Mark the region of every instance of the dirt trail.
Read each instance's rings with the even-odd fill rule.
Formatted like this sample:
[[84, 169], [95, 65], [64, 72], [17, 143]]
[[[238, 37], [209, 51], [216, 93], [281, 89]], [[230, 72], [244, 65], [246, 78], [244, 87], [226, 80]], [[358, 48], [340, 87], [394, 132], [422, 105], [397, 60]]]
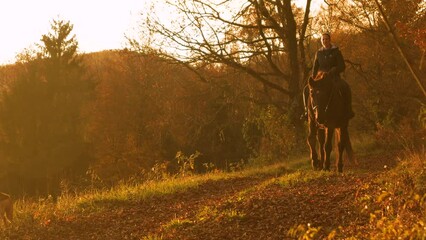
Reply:
[[333, 175], [324, 179], [313, 180], [306, 183], [299, 183], [289, 188], [281, 186], [276, 183], [276, 176], [265, 176], [249, 177], [215, 181], [210, 181], [190, 191], [175, 194], [151, 199], [138, 203], [114, 206], [110, 211], [90, 214], [73, 219], [62, 220], [53, 222], [41, 231], [27, 233], [19, 239], [100, 239], [104, 240], [115, 239], [250, 239], [291, 239], [287, 234], [290, 229], [300, 224], [321, 227], [319, 236], [325, 236], [342, 225], [341, 231], [349, 236], [363, 228], [368, 222], [368, 216], [363, 215], [355, 205], [355, 199], [363, 185], [371, 181], [379, 173], [394, 165], [395, 159], [391, 154], [386, 157], [382, 154], [359, 158], [360, 166], [348, 166], [346, 170], [354, 168], [363, 170], [353, 174]]

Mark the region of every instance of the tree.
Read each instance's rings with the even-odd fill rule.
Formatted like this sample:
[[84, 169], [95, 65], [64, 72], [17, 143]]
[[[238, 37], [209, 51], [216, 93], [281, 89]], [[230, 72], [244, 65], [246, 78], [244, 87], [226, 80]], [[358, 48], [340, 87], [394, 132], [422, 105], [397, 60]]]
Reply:
[[[423, 54], [421, 32], [415, 29], [421, 29], [424, 24], [425, 13], [423, 4], [418, 0], [384, 0], [380, 3], [390, 25], [398, 36], [401, 49], [397, 48], [389, 34], [389, 30], [382, 18], [376, 2], [364, 0], [327, 0], [328, 5], [321, 14], [319, 23], [323, 24], [327, 23], [338, 24], [338, 28], [334, 28], [333, 36], [344, 54], [347, 65], [345, 77], [352, 87], [355, 107], [357, 114], [351, 125], [362, 131], [368, 131], [377, 135], [379, 140], [389, 146], [395, 146], [395, 132], [407, 142], [411, 140], [417, 141], [418, 124], [416, 120], [424, 102], [424, 95], [407, 67], [407, 60], [413, 66], [420, 65]], [[403, 61], [399, 53], [400, 50], [405, 51], [407, 58]], [[418, 71], [420, 78], [424, 78], [424, 72]], [[405, 34], [410, 31], [414, 31], [420, 34]]]
[[396, 34], [395, 33], [393, 26], [391, 26], [383, 9], [383, 8], [378, 1], [379, 0], [375, 0], [377, 6], [381, 15], [382, 15], [383, 21], [391, 36], [400, 54], [410, 71], [413, 77], [418, 85], [424, 96], [425, 98], [426, 96], [426, 91], [420, 79], [417, 75], [407, 58], [406, 53], [402, 50], [401, 45], [398, 40], [398, 38]]
[[152, 38], [146, 40], [162, 55], [189, 68], [194, 71], [200, 73], [203, 68], [213, 65], [224, 65], [247, 74], [261, 85], [262, 97], [290, 116], [294, 125], [299, 127], [299, 132], [303, 132], [299, 118], [301, 111], [300, 87], [303, 83], [307, 73], [305, 52], [304, 51], [306, 30], [309, 22], [310, 0], [307, 3], [304, 15], [289, 0], [271, 1], [273, 0], [223, 1], [177, 0], [179, 1], [167, 1], [173, 12], [180, 13], [171, 24], [152, 14], [148, 16], [144, 27], [148, 32], [144, 35]]
[[74, 25], [62, 20], [54, 20], [51, 25], [51, 32], [42, 36], [40, 49], [35, 56], [25, 59], [19, 64], [22, 68], [21, 76], [12, 85], [9, 91], [4, 94], [0, 113], [3, 135], [0, 142], [3, 152], [10, 163], [10, 169], [11, 181], [16, 180], [21, 190], [31, 192], [32, 188], [36, 193], [58, 195], [60, 178], [71, 177], [87, 168], [89, 158], [87, 150], [89, 144], [84, 140], [82, 130], [83, 122], [80, 116], [81, 110], [90, 93], [90, 83], [85, 77], [84, 69], [77, 54], [78, 43], [74, 36], [70, 36]]
[[152, 65], [148, 68], [143, 67], [136, 54], [123, 51], [107, 51], [93, 54], [90, 58], [87, 64], [89, 70], [97, 80], [97, 85], [95, 89], [95, 97], [87, 107], [85, 115], [89, 119], [86, 132], [88, 137], [93, 144], [93, 152], [95, 160], [91, 166], [91, 171], [105, 183], [114, 183], [123, 178], [136, 175], [144, 169], [150, 169], [154, 161], [158, 159], [159, 148], [153, 144], [155, 138], [148, 133], [147, 126], [152, 125], [151, 118], [160, 121], [161, 117], [158, 117], [157, 105], [155, 101], [149, 98], [149, 93], [154, 91], [146, 79], [150, 73], [148, 69], [157, 70], [158, 66]]
[[52, 32], [42, 35], [41, 42], [42, 40], [43, 45], [40, 45], [42, 52], [43, 56], [48, 59], [50, 62], [58, 67], [57, 70], [64, 66], [73, 66], [78, 65], [80, 61], [78, 60], [77, 53], [78, 43], [75, 35], [70, 35], [73, 29], [73, 25], [69, 21], [59, 20], [53, 20], [51, 27]]

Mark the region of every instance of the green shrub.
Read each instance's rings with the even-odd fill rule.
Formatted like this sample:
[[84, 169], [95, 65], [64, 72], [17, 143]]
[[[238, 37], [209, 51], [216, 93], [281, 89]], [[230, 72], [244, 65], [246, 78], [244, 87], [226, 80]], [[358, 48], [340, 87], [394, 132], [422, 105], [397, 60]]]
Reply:
[[372, 230], [370, 234], [371, 239], [426, 239], [426, 193], [425, 188], [426, 180], [426, 156], [424, 151], [420, 152], [411, 152], [404, 157], [396, 168], [389, 171], [380, 178], [378, 180], [375, 186], [367, 186], [374, 192], [371, 196], [367, 194], [363, 197], [359, 199], [361, 207], [364, 206], [364, 212], [370, 213], [370, 225]]
[[246, 119], [243, 128], [243, 136], [246, 142], [247, 146], [252, 152], [251, 162], [261, 164], [270, 163], [288, 157], [294, 150], [297, 145], [296, 134], [295, 130], [291, 123], [287, 115], [282, 114], [276, 107], [270, 106], [259, 110], [258, 114]]

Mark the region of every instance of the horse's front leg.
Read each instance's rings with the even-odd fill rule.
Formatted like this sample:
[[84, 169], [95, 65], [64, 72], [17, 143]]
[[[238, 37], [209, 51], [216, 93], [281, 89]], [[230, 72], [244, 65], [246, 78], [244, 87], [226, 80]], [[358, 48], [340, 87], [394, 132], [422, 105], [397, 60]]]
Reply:
[[318, 139], [320, 147], [320, 153], [319, 170], [325, 169], [323, 168], [325, 167], [324, 165], [326, 153], [325, 148], [325, 141], [326, 139], [325, 130], [324, 128], [320, 128], [319, 130], [318, 128]]
[[316, 148], [317, 134], [318, 129], [314, 121], [310, 119], [308, 121], [309, 128], [309, 132], [307, 142], [309, 147], [310, 153], [311, 164], [314, 170], [320, 169], [319, 168], [320, 164], [319, 166], [318, 156]]
[[325, 152], [325, 156], [324, 169], [328, 171], [330, 170], [330, 160], [332, 148], [332, 142], [334, 130], [334, 128], [327, 128], [325, 133], [326, 135]]

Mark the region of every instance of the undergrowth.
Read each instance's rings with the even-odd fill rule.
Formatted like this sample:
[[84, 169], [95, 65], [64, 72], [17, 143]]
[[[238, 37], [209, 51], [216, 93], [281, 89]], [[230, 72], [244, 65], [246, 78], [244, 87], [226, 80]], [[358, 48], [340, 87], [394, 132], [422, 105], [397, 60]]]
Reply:
[[409, 152], [402, 158], [396, 167], [382, 174], [371, 184], [365, 185], [362, 190], [365, 193], [357, 199], [357, 203], [362, 212], [370, 215], [369, 230], [369, 234], [368, 238], [373, 239], [426, 239], [426, 179], [426, 156], [424, 151], [419, 152]]
[[[333, 230], [324, 239], [392, 239], [426, 239], [426, 154], [424, 150], [422, 151], [407, 151], [404, 156], [399, 159], [396, 167], [389, 169], [381, 174], [371, 182], [367, 182], [361, 187], [356, 195], [355, 206], [358, 210], [360, 216], [367, 216], [368, 221], [366, 225], [358, 226], [360, 229], [349, 231], [349, 236], [344, 226]], [[304, 171], [297, 171], [279, 178], [279, 183], [284, 186], [291, 187], [301, 182], [306, 182], [315, 179], [332, 177], [335, 173], [311, 172], [308, 174]], [[288, 236], [297, 239], [318, 239], [318, 235], [322, 227], [320, 226], [314, 227], [307, 225], [300, 224], [292, 227], [288, 232]]]
[[[192, 175], [169, 178], [161, 181], [150, 181], [141, 183], [131, 182], [123, 182], [116, 186], [109, 189], [97, 190], [92, 189], [78, 194], [64, 193], [56, 202], [50, 197], [36, 201], [26, 199], [16, 200], [15, 205], [15, 216], [13, 225], [0, 230], [0, 239], [14, 239], [14, 233], [24, 229], [31, 229], [35, 231], [48, 225], [57, 219], [70, 220], [82, 214], [88, 214], [93, 212], [106, 211], [114, 206], [140, 202], [151, 198], [190, 190], [198, 187], [203, 183], [233, 178], [256, 177], [263, 175], [273, 176], [273, 178], [259, 185], [253, 187], [259, 188], [266, 187], [271, 184], [278, 184], [286, 188], [291, 187], [317, 179], [323, 179], [332, 178], [339, 174], [332, 172], [315, 171], [307, 170], [308, 166], [306, 159], [299, 158], [284, 163], [258, 168], [249, 168], [241, 171], [228, 173], [222, 172], [214, 172], [203, 175]], [[351, 236], [344, 237], [367, 239], [426, 239], [426, 156], [425, 151], [409, 152], [399, 160], [399, 164], [395, 168], [387, 170], [377, 178], [361, 187], [355, 198], [354, 204], [359, 210], [360, 215], [369, 216], [368, 224], [364, 226], [363, 231]], [[227, 218], [232, 219], [243, 219], [245, 214], [233, 209], [226, 209], [222, 211], [212, 208], [201, 211], [196, 220], [203, 223], [203, 219]], [[312, 227], [308, 225], [297, 225], [289, 230], [288, 236], [297, 239], [315, 239], [321, 228], [320, 226]], [[166, 229], [172, 229], [194, 224], [192, 220], [176, 218], [162, 226]], [[336, 239], [345, 234], [339, 229], [335, 229], [328, 235], [327, 239]], [[242, 199], [255, 189], [249, 188], [240, 193]], [[148, 235], [143, 239], [162, 239], [162, 235]]]
[[[224, 172], [214, 172], [202, 175], [181, 176], [173, 177], [159, 181], [150, 181], [138, 183], [134, 181], [128, 182], [123, 182], [109, 189], [92, 189], [79, 193], [74, 193], [67, 192], [54, 201], [52, 197], [42, 198], [37, 200], [29, 199], [19, 199], [15, 201], [14, 206], [15, 211], [14, 216], [14, 224], [6, 228], [0, 229], [0, 239], [13, 239], [5, 236], [11, 236], [10, 232], [16, 232], [20, 229], [37, 228], [46, 226], [56, 219], [72, 220], [76, 215], [94, 212], [107, 211], [109, 208], [136, 202], [141, 202], [150, 198], [182, 192], [195, 188], [208, 181], [215, 181], [233, 178], [254, 177], [262, 175], [278, 176], [283, 174], [287, 169], [286, 164], [276, 164], [259, 168], [249, 168], [241, 171], [228, 173]], [[179, 221], [170, 225], [178, 225]]]
[[396, 169], [385, 175], [380, 179], [381, 183], [381, 191], [376, 200], [381, 208], [371, 214], [371, 222], [379, 227], [380, 231], [373, 232], [373, 237], [388, 239], [399, 238], [422, 239], [426, 239], [426, 216], [425, 212], [426, 208], [425, 198], [426, 174], [426, 157], [424, 152], [421, 153], [408, 155]]

